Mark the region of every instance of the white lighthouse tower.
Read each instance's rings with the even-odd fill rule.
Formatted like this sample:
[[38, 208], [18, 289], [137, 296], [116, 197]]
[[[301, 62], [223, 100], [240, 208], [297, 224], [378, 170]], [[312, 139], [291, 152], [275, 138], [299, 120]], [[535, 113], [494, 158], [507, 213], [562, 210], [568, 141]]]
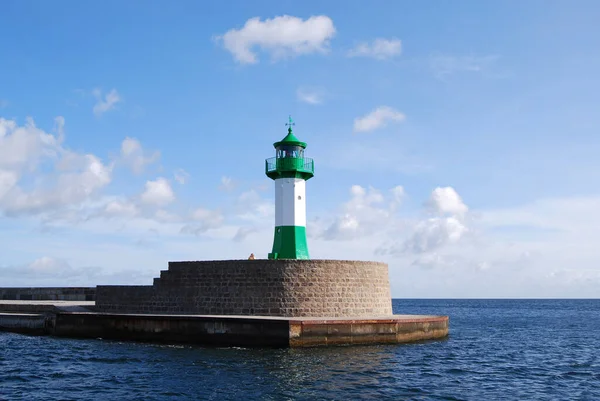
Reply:
[[268, 254], [268, 259], [309, 259], [309, 255], [306, 236], [306, 181], [314, 176], [314, 163], [312, 159], [304, 157], [304, 151], [306, 147], [306, 143], [299, 141], [292, 131], [293, 122], [290, 116], [288, 125], [288, 134], [280, 141], [273, 144], [276, 150], [276, 157], [266, 160], [266, 175], [275, 181], [275, 231], [272, 252]]

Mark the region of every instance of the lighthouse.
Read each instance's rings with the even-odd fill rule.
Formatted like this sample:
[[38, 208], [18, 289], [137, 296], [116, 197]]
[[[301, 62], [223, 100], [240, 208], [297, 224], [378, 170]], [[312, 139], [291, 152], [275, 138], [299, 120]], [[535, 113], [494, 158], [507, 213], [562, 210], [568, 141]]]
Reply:
[[314, 164], [312, 159], [304, 157], [306, 143], [300, 141], [294, 134], [291, 126], [295, 125], [290, 116], [288, 125], [288, 134], [280, 141], [273, 144], [277, 156], [265, 160], [265, 172], [268, 177], [274, 180], [275, 186], [275, 228], [272, 252], [268, 254], [268, 259], [309, 259], [309, 255], [306, 234], [306, 181], [314, 176]]

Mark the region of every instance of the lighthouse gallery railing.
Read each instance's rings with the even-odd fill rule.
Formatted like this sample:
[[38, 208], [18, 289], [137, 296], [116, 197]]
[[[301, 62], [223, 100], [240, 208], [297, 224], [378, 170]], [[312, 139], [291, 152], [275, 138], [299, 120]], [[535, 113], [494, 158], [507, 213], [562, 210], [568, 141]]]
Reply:
[[274, 157], [266, 160], [265, 165], [266, 173], [276, 171], [297, 171], [301, 172], [314, 173], [314, 163], [312, 158], [300, 158], [288, 157], [278, 158]]

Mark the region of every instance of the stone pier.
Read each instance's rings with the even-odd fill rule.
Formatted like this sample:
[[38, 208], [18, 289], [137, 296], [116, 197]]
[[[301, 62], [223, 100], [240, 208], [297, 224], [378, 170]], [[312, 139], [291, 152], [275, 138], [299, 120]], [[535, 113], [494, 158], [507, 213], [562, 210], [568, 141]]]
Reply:
[[335, 260], [248, 260], [170, 262], [168, 268], [149, 286], [97, 286], [95, 293], [95, 302], [85, 301], [0, 300], [0, 330], [71, 337], [232, 346], [255, 346], [300, 347], [329, 345], [387, 344], [439, 339], [448, 336], [449, 320], [447, 316], [393, 315], [387, 264], [378, 262]]
[[160, 277], [155, 279], [153, 286], [97, 286], [96, 309], [101, 312], [122, 313], [155, 313], [213, 315], [246, 315], [296, 317], [365, 317], [392, 316], [392, 311], [387, 263], [341, 260], [264, 260], [251, 260], [170, 262], [168, 270], [161, 272]]

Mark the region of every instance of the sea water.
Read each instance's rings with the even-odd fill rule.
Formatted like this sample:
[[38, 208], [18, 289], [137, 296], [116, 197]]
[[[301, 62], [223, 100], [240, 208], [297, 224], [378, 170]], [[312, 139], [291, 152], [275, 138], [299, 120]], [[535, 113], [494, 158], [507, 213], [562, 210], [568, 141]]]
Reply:
[[328, 347], [303, 349], [223, 348], [192, 346], [171, 346], [100, 340], [79, 340], [0, 333], [0, 400], [346, 400], [588, 400], [600, 400], [600, 300], [397, 300], [393, 301], [394, 313], [450, 315], [450, 336], [445, 340], [397, 345]]

